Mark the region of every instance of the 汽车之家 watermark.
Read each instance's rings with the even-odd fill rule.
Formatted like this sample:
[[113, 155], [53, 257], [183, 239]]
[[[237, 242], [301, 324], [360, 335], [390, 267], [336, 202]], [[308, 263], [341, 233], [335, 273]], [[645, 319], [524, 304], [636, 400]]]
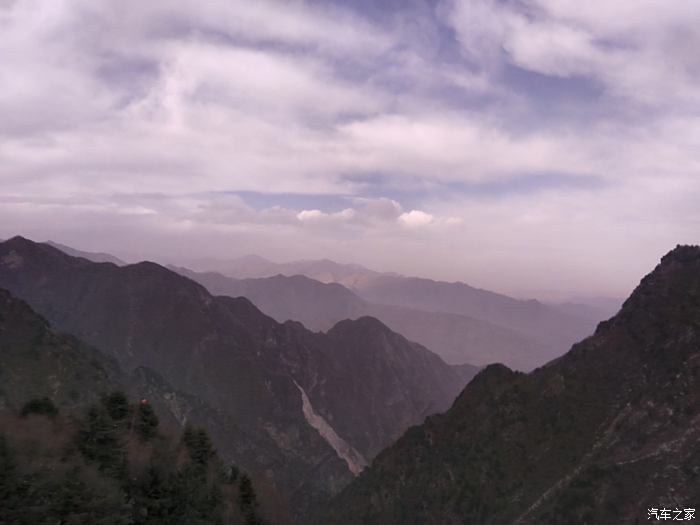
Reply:
[[648, 511], [648, 520], [669, 520], [676, 521], [695, 520], [695, 508], [688, 508], [680, 509], [676, 508], [672, 509], [668, 508], [650, 508]]

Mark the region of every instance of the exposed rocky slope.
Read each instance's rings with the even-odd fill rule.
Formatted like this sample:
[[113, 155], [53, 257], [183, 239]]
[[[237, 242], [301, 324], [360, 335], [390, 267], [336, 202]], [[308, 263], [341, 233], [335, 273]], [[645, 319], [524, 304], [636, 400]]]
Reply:
[[16, 237], [0, 245], [0, 285], [9, 289], [63, 330], [71, 332], [115, 358], [129, 372], [144, 366], [157, 371], [172, 387], [193, 397], [190, 407], [199, 402], [206, 408], [207, 427], [223, 456], [272, 481], [287, 496], [299, 512], [340, 489], [351, 479], [350, 466], [334, 446], [311, 424], [303, 406], [304, 393], [315, 411], [366, 461], [397, 437], [407, 426], [420, 422], [427, 414], [445, 409], [464, 384], [458, 374], [428, 350], [402, 338], [377, 321], [364, 319], [345, 323], [326, 334], [316, 334], [293, 322], [281, 324], [264, 315], [245, 298], [212, 297], [203, 287], [158, 265], [146, 262], [123, 267], [71, 257], [56, 249]]
[[410, 429], [397, 443], [381, 453], [367, 470], [332, 502], [319, 524], [485, 524], [646, 523], [648, 508], [696, 508], [700, 489], [700, 247], [682, 246], [667, 254], [652, 273], [643, 279], [616, 317], [600, 324], [594, 335], [578, 344], [562, 358], [527, 375], [493, 364], [478, 374], [445, 414], [433, 416], [424, 424]]

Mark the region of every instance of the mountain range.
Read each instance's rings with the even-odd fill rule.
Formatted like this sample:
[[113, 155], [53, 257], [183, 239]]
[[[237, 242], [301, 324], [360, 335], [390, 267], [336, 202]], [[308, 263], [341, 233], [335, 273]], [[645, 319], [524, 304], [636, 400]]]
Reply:
[[446, 413], [430, 417], [424, 424], [411, 428], [393, 445], [381, 453], [367, 470], [328, 505], [318, 524], [484, 524], [643, 523], [654, 517], [651, 509], [665, 509], [673, 519], [673, 510], [696, 509], [700, 486], [700, 247], [679, 246], [663, 258], [655, 270], [644, 278], [616, 316], [600, 325], [592, 336], [575, 345], [565, 356], [526, 375], [501, 365], [489, 365], [474, 378]]
[[[343, 320], [318, 333], [296, 321], [276, 322], [243, 297], [213, 296], [201, 284], [152, 262], [120, 266], [69, 255], [52, 246], [16, 237], [0, 244], [0, 488], [6, 496], [0, 515], [31, 522], [31, 515], [77, 516], [86, 509], [95, 520], [136, 519], [140, 524], [160, 513], [173, 523], [209, 523], [218, 512], [233, 512], [257, 525], [256, 504], [241, 504], [245, 485], [223, 471], [221, 464], [241, 465], [264, 491], [261, 511], [268, 523], [359, 524], [500, 524], [636, 523], [696, 507], [700, 481], [700, 247], [678, 246], [642, 281], [617, 314], [561, 356], [527, 374], [497, 363], [486, 366], [464, 387], [476, 370], [469, 366], [449, 366], [436, 355], [369, 316]], [[153, 406], [169, 436], [186, 426], [181, 442], [151, 436], [168, 446], [164, 456], [156, 455], [154, 446], [133, 443], [134, 421], [111, 415], [115, 398], [105, 394], [118, 388]], [[271, 285], [270, 307], [288, 284], [300, 298], [300, 309], [323, 299], [304, 296], [310, 290], [332, 291], [339, 297], [376, 305], [338, 284], [321, 283], [302, 276], [236, 280], [213, 276], [244, 287], [251, 296]], [[181, 456], [214, 458], [205, 435], [192, 432], [192, 423], [207, 429], [223, 461], [196, 475]], [[53, 487], [45, 508], [35, 506], [38, 483]], [[219, 488], [203, 494], [187, 484], [190, 474], [203, 489], [213, 475]], [[53, 419], [54, 405], [71, 415]], [[128, 413], [149, 415], [136, 405], [129, 405]], [[130, 493], [139, 495], [125, 506], [118, 503]], [[127, 466], [132, 477], [119, 475], [118, 465]], [[48, 419], [21, 419], [26, 411]], [[139, 422], [137, 432], [156, 436]], [[127, 463], [109, 463], [118, 455]]]
[[349, 289], [357, 289], [362, 287], [363, 283], [373, 278], [383, 275], [391, 275], [398, 276], [398, 274], [378, 272], [356, 264], [344, 264], [328, 259], [318, 259], [302, 260], [280, 263], [271, 261], [258, 255], [246, 255], [232, 259], [194, 258], [186, 261], [186, 265], [198, 271], [210, 271], [231, 277], [242, 279], [269, 277], [280, 274], [289, 276], [302, 275], [323, 283], [339, 283]]
[[[62, 331], [71, 333], [116, 361], [126, 373], [150, 377], [153, 370], [166, 385], [157, 397], [180, 423], [191, 419], [205, 424], [222, 456], [272, 484], [287, 500], [296, 518], [346, 485], [373, 457], [412, 425], [420, 422], [428, 415], [446, 409], [466, 382], [464, 376], [421, 345], [411, 342], [371, 317], [343, 321], [324, 333], [311, 332], [298, 322], [279, 323], [262, 313], [246, 298], [214, 297], [200, 285], [161, 266], [147, 262], [123, 266], [70, 256], [55, 247], [16, 237], [0, 244], [0, 286], [23, 300]], [[158, 378], [149, 382], [157, 390]]]
[[[341, 320], [369, 316], [378, 318], [393, 330], [429, 348], [451, 364], [470, 364], [477, 367], [493, 362], [501, 362], [517, 370], [528, 371], [563, 354], [575, 342], [592, 333], [597, 323], [617, 312], [616, 301], [550, 304], [532, 300], [522, 300], [476, 288], [460, 282], [448, 282], [377, 272], [355, 264], [343, 264], [327, 259], [276, 263], [254, 254], [230, 260], [196, 259], [189, 261], [194, 268], [212, 268], [218, 271], [195, 271], [171, 264], [169, 268], [202, 284], [214, 295], [243, 296], [251, 300], [256, 306], [279, 322], [290, 320], [299, 321], [312, 330], [325, 331]], [[107, 254], [80, 251], [48, 241], [68, 254], [99, 262], [108, 261], [124, 266], [124, 262]]]
[[[307, 259], [281, 263], [271, 261], [258, 255], [247, 255], [231, 259], [199, 258], [184, 259], [184, 266], [200, 272], [213, 272], [239, 279], [270, 277], [281, 274], [287, 276], [302, 275], [324, 283], [338, 283], [363, 296], [363, 290], [367, 289], [370, 296], [376, 288], [376, 280], [411, 281], [427, 286], [435, 286], [453, 288], [445, 298], [438, 294], [433, 294], [433, 300], [437, 300], [437, 310], [460, 313], [452, 309], [448, 296], [461, 293], [467, 302], [469, 295], [485, 297], [491, 296], [492, 301], [500, 299], [509, 302], [512, 297], [475, 288], [459, 281], [451, 282], [405, 276], [395, 272], [379, 272], [357, 264], [339, 263], [329, 259]], [[557, 297], [546, 302], [547, 306], [566, 311], [577, 316], [590, 317], [599, 320], [608, 318], [617, 312], [622, 303], [622, 299], [559, 293], [554, 295], [551, 291], [541, 291], [546, 297]], [[477, 305], [477, 312], [481, 315], [481, 308]], [[515, 301], [532, 302], [515, 299]], [[475, 298], [471, 302], [479, 300]]]
[[[592, 332], [598, 319], [569, 312], [533, 301], [521, 301], [497, 294], [472, 288], [460, 283], [444, 283], [422, 279], [375, 274], [366, 278], [361, 289], [350, 290], [338, 282], [322, 282], [303, 275], [277, 275], [270, 277], [238, 279], [214, 272], [196, 272], [172, 265], [170, 268], [202, 284], [214, 295], [245, 296], [263, 311], [280, 322], [290, 319], [299, 321], [312, 330], [325, 331], [342, 319], [370, 316], [379, 319], [393, 330], [431, 349], [449, 363], [481, 366], [494, 362], [501, 362], [520, 370], [529, 370], [561, 355], [576, 341]], [[332, 264], [324, 261], [324, 268]]]

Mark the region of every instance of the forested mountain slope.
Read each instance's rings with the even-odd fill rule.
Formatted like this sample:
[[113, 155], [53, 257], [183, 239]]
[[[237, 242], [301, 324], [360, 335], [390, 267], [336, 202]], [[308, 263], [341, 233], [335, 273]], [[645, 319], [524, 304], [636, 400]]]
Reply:
[[564, 357], [527, 375], [515, 372], [501, 365], [493, 365], [480, 372], [446, 413], [429, 418], [425, 424], [410, 429], [398, 442], [380, 454], [372, 465], [331, 503], [319, 524], [485, 524], [644, 523], [649, 508], [696, 508], [700, 487], [700, 247], [680, 246], [665, 256], [653, 272], [646, 276], [615, 317], [600, 324], [594, 335], [577, 344]]
[[128, 374], [143, 367], [156, 371], [176, 390], [188, 394], [190, 408], [201, 406], [203, 413], [190, 413], [188, 417], [203, 419], [223, 457], [268, 480], [287, 497], [298, 514], [342, 488], [372, 457], [411, 425], [421, 422], [426, 415], [446, 409], [464, 384], [460, 376], [434, 354], [396, 334], [375, 320], [361, 319], [346, 323], [328, 335], [310, 332], [297, 322], [279, 323], [263, 314], [245, 298], [212, 297], [203, 287], [156, 264], [146, 262], [122, 267], [71, 257], [53, 247], [17, 237], [0, 244], [0, 285], [11, 290], [62, 330], [72, 333], [116, 359]]

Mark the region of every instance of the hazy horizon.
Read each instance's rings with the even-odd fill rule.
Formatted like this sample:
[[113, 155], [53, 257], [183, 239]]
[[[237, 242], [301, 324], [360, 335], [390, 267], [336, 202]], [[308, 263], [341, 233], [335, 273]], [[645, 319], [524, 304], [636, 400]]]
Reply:
[[[169, 255], [154, 253], [150, 254], [116, 250], [104, 244], [99, 244], [92, 250], [82, 245], [49, 239], [31, 238], [25, 235], [16, 234], [35, 242], [50, 243], [76, 250], [96, 254], [101, 253], [116, 257], [127, 264], [134, 264], [143, 261], [152, 261], [162, 265], [180, 267], [197, 272], [210, 272], [221, 273], [217, 266], [249, 257], [258, 257], [268, 262], [281, 265], [295, 263], [326, 260], [336, 264], [356, 266], [361, 269], [382, 273], [407, 277], [415, 277], [450, 282], [460, 282], [475, 287], [521, 299], [529, 300], [534, 299], [551, 303], [577, 302], [594, 306], [599, 305], [606, 309], [622, 303], [632, 290], [621, 296], [599, 295], [574, 290], [558, 289], [503, 289], [496, 287], [485, 287], [476, 282], [463, 279], [448, 279], [433, 275], [406, 273], [401, 273], [391, 268], [380, 268], [368, 266], [351, 260], [335, 260], [327, 257], [288, 259], [277, 259], [252, 253], [239, 254], [226, 257], [199, 255], [189, 256], [181, 251]], [[10, 239], [14, 235], [0, 236], [0, 242]]]
[[523, 297], [627, 296], [644, 274], [677, 244], [699, 244], [700, 60], [697, 55], [700, 4], [692, 1], [624, 0], [602, 4], [547, 0], [504, 2], [478, 0], [348, 1], [182, 1], [175, 10], [166, 2], [0, 1], [0, 238], [22, 235], [39, 241], [52, 240], [80, 249], [176, 263], [192, 257], [232, 258], [254, 253], [277, 262], [323, 258], [404, 274], [453, 281]]

